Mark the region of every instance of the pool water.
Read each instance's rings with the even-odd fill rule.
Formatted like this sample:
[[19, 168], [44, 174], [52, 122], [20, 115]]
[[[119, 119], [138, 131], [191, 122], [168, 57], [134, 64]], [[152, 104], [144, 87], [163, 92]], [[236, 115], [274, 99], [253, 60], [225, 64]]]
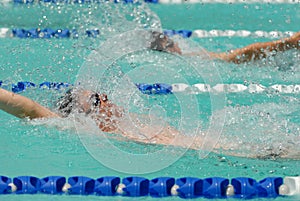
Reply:
[[[225, 104], [212, 110], [211, 96], [207, 93], [192, 95], [199, 103], [199, 119], [193, 119], [202, 123], [203, 130], [208, 127], [210, 116], [214, 113], [221, 119], [222, 112], [226, 111], [226, 118], [220, 141], [226, 144], [235, 139], [239, 147], [231, 153], [226, 150], [219, 150], [215, 152], [202, 159], [197, 151], [189, 150], [174, 163], [158, 171], [141, 174], [149, 179], [160, 176], [182, 177], [191, 176], [202, 178], [216, 176], [231, 178], [240, 176], [251, 177], [258, 180], [271, 176], [299, 176], [300, 160], [284, 159], [276, 159], [269, 157], [258, 159], [232, 156], [228, 154], [243, 155], [249, 151], [249, 145], [256, 148], [252, 151], [258, 155], [264, 155], [264, 151], [273, 146], [277, 148], [282, 146], [297, 150], [299, 146], [300, 121], [299, 114], [300, 110], [299, 93], [285, 94], [274, 91], [253, 94], [246, 92], [226, 94]], [[82, 143], [80, 136], [67, 119], [61, 122], [41, 121], [29, 122], [15, 118], [0, 111], [0, 147], [0, 173], [7, 176], [32, 175], [39, 177], [54, 175], [70, 176], [82, 175], [94, 178], [110, 175], [125, 177], [131, 174], [107, 167], [95, 159]], [[74, 83], [86, 57], [91, 53], [91, 47], [102, 43], [101, 39], [53, 39], [49, 40], [33, 39], [0, 38], [1, 43], [0, 54], [0, 79], [9, 84], [21, 81], [30, 81], [37, 83], [48, 81]], [[280, 31], [298, 31], [300, 17], [298, 4], [196, 4], [166, 5], [149, 5], [150, 9], [158, 15], [163, 29], [202, 29], [206, 30], [217, 29]], [[15, 28], [49, 27], [54, 28], [89, 28], [97, 25], [98, 14], [96, 8], [74, 5], [63, 5], [60, 9], [54, 6], [37, 5], [29, 6], [8, 4], [0, 6], [0, 23], [2, 27]], [[300, 61], [299, 52], [289, 51], [269, 60], [239, 65], [208, 61], [200, 65], [208, 75], [215, 69], [210, 66], [216, 66], [223, 83], [239, 83], [243, 84], [258, 83], [267, 86], [278, 84], [292, 85], [299, 84], [300, 72]], [[211, 51], [223, 51], [256, 42], [270, 40], [262, 38], [215, 37], [217, 38], [191, 38], [195, 43]], [[148, 108], [152, 103], [163, 107], [167, 112], [171, 125], [178, 126], [180, 106], [176, 95], [160, 96], [139, 95], [148, 103]], [[22, 93], [48, 107], [53, 107], [54, 101], [63, 93], [52, 90], [30, 89]], [[126, 152], [147, 153], [162, 149], [162, 146], [145, 145], [127, 141], [114, 141], [115, 145]], [[40, 195], [2, 195], [0, 200], [64, 200], [83, 199], [79, 196], [52, 196]], [[190, 84], [200, 83], [202, 79], [183, 71]], [[113, 199], [86, 195], [85, 200], [106, 199]], [[167, 157], [177, 157], [176, 150], [180, 152], [181, 147], [169, 153]], [[133, 26], [124, 24], [124, 31], [128, 31]], [[130, 198], [116, 197], [115, 200], [131, 200]], [[157, 81], [161, 81], [162, 76], [157, 73]], [[115, 34], [120, 30], [106, 32]], [[172, 77], [167, 82], [172, 85]]]

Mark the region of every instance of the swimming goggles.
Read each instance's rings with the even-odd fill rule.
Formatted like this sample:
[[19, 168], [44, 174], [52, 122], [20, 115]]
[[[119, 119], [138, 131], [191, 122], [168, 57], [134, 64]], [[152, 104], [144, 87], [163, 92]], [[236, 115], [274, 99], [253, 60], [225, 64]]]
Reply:
[[104, 103], [105, 102], [109, 99], [107, 99], [107, 95], [105, 94], [98, 95], [100, 94], [98, 93], [93, 93], [90, 98], [90, 100], [92, 104], [94, 107], [101, 106], [101, 99]]
[[90, 100], [92, 104], [94, 107], [101, 106], [101, 102], [100, 95], [97, 93], [93, 93], [90, 98]]

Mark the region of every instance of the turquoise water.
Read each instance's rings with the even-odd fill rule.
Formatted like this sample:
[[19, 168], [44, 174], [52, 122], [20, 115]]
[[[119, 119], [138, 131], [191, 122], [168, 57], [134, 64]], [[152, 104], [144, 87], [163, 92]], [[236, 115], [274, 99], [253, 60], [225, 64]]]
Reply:
[[[57, 122], [59, 129], [52, 125], [48, 125], [38, 121], [36, 124], [17, 119], [5, 113], [0, 112], [0, 123], [1, 148], [0, 157], [0, 174], [12, 177], [22, 175], [33, 175], [39, 177], [51, 175], [60, 175], [67, 176], [82, 175], [94, 178], [109, 175], [116, 175], [122, 177], [132, 175], [106, 167], [90, 155], [74, 129], [61, 129], [62, 125]], [[283, 141], [294, 140], [295, 148], [298, 144], [299, 126], [299, 94], [281, 94], [272, 91], [259, 94], [239, 93], [226, 94], [225, 105], [218, 109], [227, 111], [227, 118], [221, 138], [225, 143], [234, 139], [243, 143], [249, 142], [263, 147]], [[45, 81], [53, 81], [74, 83], [78, 72], [86, 56], [90, 54], [88, 46], [99, 42], [93, 39], [80, 39], [76, 40], [66, 39], [36, 40], [1, 38], [0, 59], [0, 80], [4, 80], [8, 83], [15, 83], [22, 80], [38, 83]], [[299, 12], [299, 5], [267, 5], [263, 4], [251, 5], [196, 4], [192, 5], [150, 5], [151, 9], [160, 17], [163, 29], [244, 29], [252, 31], [259, 30], [297, 31], [300, 20]], [[142, 175], [148, 178], [153, 178], [159, 176], [171, 176], [176, 178], [187, 176], [203, 177], [219, 176], [229, 178], [241, 176], [252, 177], [259, 180], [269, 176], [294, 176], [299, 175], [299, 160], [279, 159], [256, 159], [228, 156], [226, 151], [222, 150], [209, 154], [205, 159], [199, 158], [198, 152], [189, 150], [174, 163], [163, 169]], [[208, 61], [201, 67], [210, 73], [210, 65], [216, 65], [224, 83], [259, 83], [267, 86], [275, 84], [298, 84], [300, 74], [299, 63], [299, 55], [296, 51], [279, 55], [273, 60], [242, 65], [226, 64], [222, 62], [215, 63]], [[97, 9], [93, 10], [92, 16], [87, 15], [90, 8], [71, 6], [63, 6], [63, 14], [58, 13], [58, 8], [38, 6], [11, 6], [1, 6], [0, 26], [5, 27], [21, 27], [28, 28], [45, 26], [55, 28], [66, 27], [70, 28], [84, 26], [74, 19], [81, 19], [88, 27], [98, 24], [94, 21], [87, 21], [97, 19]], [[220, 38], [194, 39], [197, 43], [211, 51], [222, 51], [254, 42], [268, 40], [253, 38]], [[151, 97], [141, 96], [152, 104], [158, 104], [165, 108], [176, 127], [179, 116], [175, 111], [179, 111], [176, 95]], [[46, 106], [51, 107], [52, 101], [62, 95], [58, 92], [44, 90], [32, 89], [22, 93]], [[35, 195], [8, 195], [1, 197], [1, 200], [64, 200], [83, 199], [79, 196], [57, 196]], [[209, 94], [200, 94], [195, 96], [199, 103], [200, 114], [199, 119], [205, 126], [212, 112]], [[116, 141], [115, 145], [128, 152], [147, 153], [162, 147]], [[93, 196], [85, 196], [85, 200], [105, 199], [110, 200], [112, 198], [101, 198]], [[196, 77], [192, 75], [188, 78], [192, 84], [200, 82]], [[246, 146], [240, 145], [238, 152], [247, 151]], [[116, 200], [130, 200], [130, 198], [117, 197]], [[170, 152], [168, 157], [176, 157], [175, 152]], [[263, 116], [261, 112], [269, 113], [270, 117]], [[288, 58], [289, 62], [285, 63], [284, 58]], [[61, 124], [71, 123], [67, 121]], [[81, 13], [77, 14], [79, 9]]]

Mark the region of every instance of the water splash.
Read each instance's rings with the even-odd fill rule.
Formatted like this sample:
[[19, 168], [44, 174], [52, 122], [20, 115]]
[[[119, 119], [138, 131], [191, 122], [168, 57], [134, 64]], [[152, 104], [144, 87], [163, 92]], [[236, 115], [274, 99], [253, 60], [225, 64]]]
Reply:
[[[226, 111], [226, 119], [219, 145], [224, 153], [240, 156], [266, 158], [275, 158], [279, 157], [286, 158], [299, 158], [300, 132], [300, 124], [292, 122], [295, 117], [294, 115], [299, 111], [299, 101], [292, 101], [286, 104], [284, 103], [276, 104], [278, 103], [271, 103], [255, 104], [251, 106], [243, 106], [227, 107], [223, 109]], [[218, 116], [218, 112], [216, 112], [216, 116]]]

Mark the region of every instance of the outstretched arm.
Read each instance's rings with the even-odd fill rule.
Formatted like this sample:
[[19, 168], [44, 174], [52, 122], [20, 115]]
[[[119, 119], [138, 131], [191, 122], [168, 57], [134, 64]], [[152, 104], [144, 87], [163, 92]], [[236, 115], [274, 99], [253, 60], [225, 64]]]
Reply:
[[275, 54], [278, 52], [284, 51], [292, 49], [300, 49], [300, 32], [299, 32], [290, 37], [278, 40], [269, 42], [255, 43], [239, 49], [233, 50], [227, 53], [211, 53], [211, 57], [221, 59], [230, 62], [239, 63], [248, 62], [252, 60], [258, 60], [266, 57], [271, 54]]
[[[269, 55], [271, 54], [275, 54], [278, 52], [284, 51], [292, 49], [300, 49], [300, 32], [297, 32], [292, 36], [288, 38], [281, 39], [279, 40], [268, 42], [255, 43], [242, 48], [237, 49], [226, 52], [221, 53], [209, 52], [209, 55], [214, 59], [220, 59], [228, 62], [241, 63], [248, 62], [253, 60], [257, 60], [265, 58]], [[202, 52], [200, 53], [190, 53], [186, 56], [196, 56], [202, 54], [200, 55], [204, 54]]]
[[44, 107], [30, 99], [25, 97], [5, 90], [0, 88], [0, 109], [8, 113], [20, 118], [25, 118], [27, 117], [31, 119], [37, 118], [58, 117], [58, 115], [52, 112], [48, 109]]

